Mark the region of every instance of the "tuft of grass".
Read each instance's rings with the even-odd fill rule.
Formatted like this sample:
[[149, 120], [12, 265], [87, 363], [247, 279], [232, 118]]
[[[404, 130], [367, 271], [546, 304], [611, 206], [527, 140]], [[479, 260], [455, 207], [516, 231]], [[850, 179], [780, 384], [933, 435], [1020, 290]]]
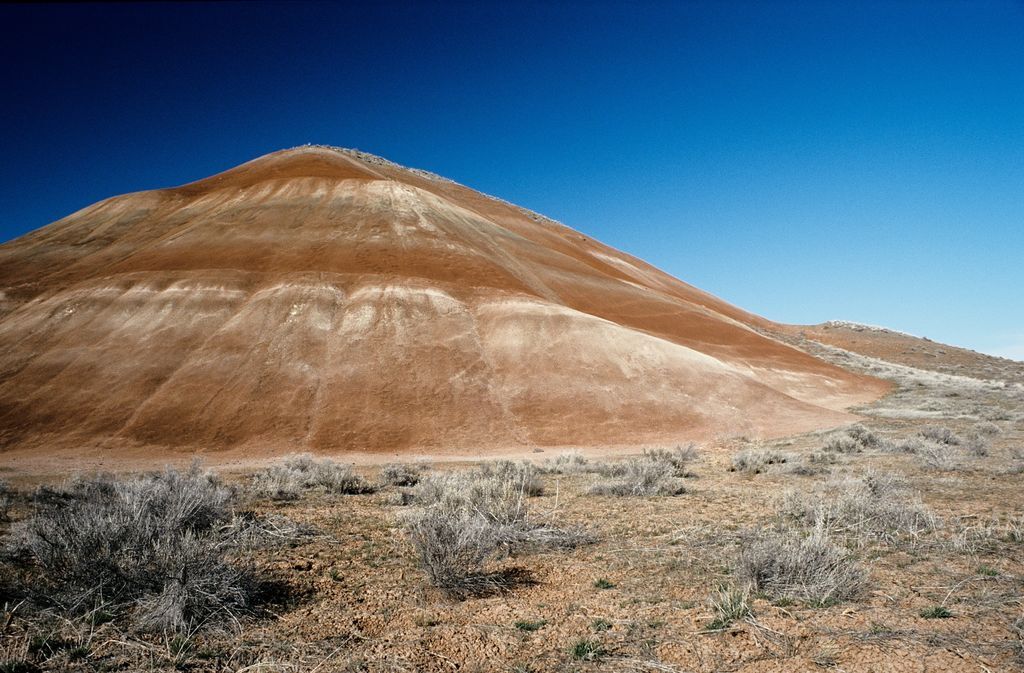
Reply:
[[604, 578], [599, 578], [592, 584], [595, 588], [603, 590], [610, 589], [614, 588], [616, 585], [608, 580]]
[[952, 617], [952, 613], [946, 608], [940, 605], [941, 606], [934, 606], [923, 610], [919, 613], [922, 618], [929, 619], [944, 619]]
[[576, 641], [570, 649], [570, 653], [573, 659], [581, 661], [593, 661], [599, 659], [607, 654], [606, 650], [599, 641], [589, 638], [583, 638]]
[[735, 571], [738, 580], [749, 584], [752, 590], [764, 594], [771, 599], [788, 598], [799, 600], [814, 606], [825, 606], [857, 597], [867, 586], [867, 572], [844, 550], [832, 543], [824, 529], [819, 527], [814, 529], [807, 537], [775, 533], [751, 537], [742, 544]]
[[372, 492], [372, 488], [360, 477], [352, 472], [351, 467], [336, 462], [328, 458], [318, 459], [309, 454], [297, 454], [286, 457], [282, 461], [254, 474], [250, 482], [250, 490], [257, 495], [277, 500], [295, 500], [308, 491], [316, 491], [333, 494], [359, 494]]
[[595, 633], [599, 633], [610, 630], [613, 625], [610, 621], [602, 618], [593, 620], [591, 624], [591, 628]]
[[820, 646], [811, 656], [811, 660], [814, 664], [823, 668], [833, 668], [837, 667], [839, 655], [842, 651], [840, 647], [834, 643], [827, 643]]
[[515, 621], [514, 625], [517, 630], [525, 632], [534, 632], [539, 630], [547, 624], [546, 620], [538, 620], [534, 621], [528, 620]]
[[984, 576], [990, 577], [994, 577], [999, 575], [998, 570], [985, 565], [980, 565], [976, 570], [977, 574]]
[[709, 598], [708, 602], [715, 615], [714, 619], [706, 626], [710, 630], [718, 630], [726, 628], [734, 622], [743, 619], [752, 614], [752, 609], [750, 603], [750, 585], [737, 586], [733, 585], [722, 585], [718, 591]]

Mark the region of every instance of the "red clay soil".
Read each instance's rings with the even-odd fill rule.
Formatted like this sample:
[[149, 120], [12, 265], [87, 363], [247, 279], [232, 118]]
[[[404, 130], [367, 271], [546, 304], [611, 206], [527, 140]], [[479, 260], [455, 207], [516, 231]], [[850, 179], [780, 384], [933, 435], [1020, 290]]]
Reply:
[[448, 181], [353, 151], [308, 147], [274, 153], [188, 186], [112, 197], [0, 247], [0, 446], [8, 461], [16, 456], [152, 456], [156, 459], [198, 450], [251, 458], [299, 450], [334, 453], [415, 452], [454, 455], [479, 455], [555, 445], [597, 446], [649, 444], [732, 435], [776, 436], [849, 421], [845, 408], [881, 396], [888, 384], [844, 371], [755, 331], [771, 324], [555, 222]]

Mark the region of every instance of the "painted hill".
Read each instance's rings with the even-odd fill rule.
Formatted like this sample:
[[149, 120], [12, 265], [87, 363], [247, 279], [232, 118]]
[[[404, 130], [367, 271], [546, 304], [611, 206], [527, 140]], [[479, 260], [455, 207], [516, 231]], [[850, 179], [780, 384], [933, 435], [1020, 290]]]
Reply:
[[405, 450], [475, 454], [550, 445], [617, 446], [729, 435], [776, 435], [846, 422], [845, 407], [880, 396], [887, 384], [844, 371], [762, 334], [771, 324], [553, 221], [449, 181], [355, 151], [308, 146], [269, 154], [224, 173], [182, 187], [130, 194], [103, 201], [0, 247], [0, 445], [4, 451], [226, 449], [251, 455], [299, 450], [368, 452]]

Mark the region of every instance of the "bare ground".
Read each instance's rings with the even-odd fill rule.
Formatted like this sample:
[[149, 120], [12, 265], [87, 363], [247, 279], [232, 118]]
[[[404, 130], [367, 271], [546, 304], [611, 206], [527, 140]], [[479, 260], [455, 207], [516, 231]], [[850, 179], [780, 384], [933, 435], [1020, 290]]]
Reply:
[[[261, 499], [250, 503], [257, 512], [276, 512], [316, 529], [320, 534], [256, 552], [252, 562], [280, 590], [241, 622], [182, 636], [143, 635], [111, 622], [41, 616], [8, 604], [2, 617], [1, 671], [35, 670], [348, 671], [909, 671], [1012, 671], [1024, 668], [1024, 398], [1018, 383], [1001, 383], [989, 372], [975, 378], [962, 369], [954, 376], [880, 361], [822, 346], [819, 354], [851, 368], [890, 378], [898, 384], [892, 394], [858, 411], [884, 445], [834, 456], [835, 463], [809, 463], [831, 433], [811, 433], [763, 443], [732, 439], [704, 444], [682, 496], [642, 498], [589, 495], [588, 487], [601, 477], [593, 474], [545, 475], [545, 495], [530, 499], [533, 509], [594, 531], [599, 542], [571, 551], [537, 552], [503, 558], [496, 568], [517, 579], [507, 591], [487, 597], [453, 601], [429, 585], [400, 526], [406, 507], [394, 505], [395, 486], [362, 495], [312, 495], [284, 504]], [[869, 572], [868, 589], [857, 598], [821, 607], [753, 594], [751, 615], [712, 629], [716, 614], [707, 602], [720, 586], [736, 584], [735, 560], [747, 534], [795, 525], [778, 512], [785, 492], [829, 494], [836, 479], [871, 472], [905, 477], [903, 492], [927, 506], [941, 522], [931, 530], [884, 540], [854, 535], [837, 538]], [[940, 425], [965, 438], [982, 429], [989, 433], [986, 456], [958, 449], [953, 463], [936, 469], [916, 454], [891, 451], [892, 445], [930, 425]], [[744, 449], [774, 449], [787, 459], [759, 473], [730, 471], [733, 454]], [[16, 498], [11, 517], [25, 516], [24, 504]], [[375, 481], [378, 469], [366, 465], [358, 471]], [[537, 463], [555, 455], [549, 451], [531, 456]], [[434, 469], [466, 469], [448, 463]]]

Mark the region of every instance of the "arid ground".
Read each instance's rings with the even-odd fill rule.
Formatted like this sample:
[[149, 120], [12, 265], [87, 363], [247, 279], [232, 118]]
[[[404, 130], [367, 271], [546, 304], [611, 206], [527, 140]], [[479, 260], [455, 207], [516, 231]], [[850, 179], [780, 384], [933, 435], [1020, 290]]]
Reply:
[[[34, 594], [27, 582], [40, 581], [40, 568], [9, 557], [6, 593], [2, 670], [363, 671], [1012, 671], [1024, 668], [1024, 364], [972, 354], [932, 368], [921, 350], [947, 348], [886, 332], [838, 325], [833, 336], [887, 361], [807, 340], [822, 328], [794, 329], [788, 340], [839, 365], [893, 381], [894, 392], [855, 411], [863, 417], [857, 426], [760, 442], [734, 437], [701, 443], [687, 457], [678, 495], [616, 495], [608, 483], [624, 459], [545, 451], [530, 455], [544, 492], [525, 499], [532, 526], [552, 526], [581, 536], [569, 545], [509, 545], [483, 562], [493, 585], [463, 594], [435, 587], [410, 534], [410, 522], [432, 507], [425, 484], [444, 482], [439, 474], [471, 474], [477, 465], [448, 462], [425, 466], [418, 487], [384, 484], [379, 466], [357, 466], [368, 493], [333, 494], [314, 487], [288, 493], [258, 487], [261, 472], [224, 469], [221, 476], [239, 490], [232, 505], [281, 539], [251, 547], [231, 559], [269, 587], [252, 605], [227, 619], [210, 618], [177, 631], [144, 629], [130, 619], [134, 608], [71, 610]], [[10, 473], [9, 543], [33, 512], [32, 489], [52, 476]], [[787, 581], [786, 550], [825, 536], [832, 565], [818, 568], [825, 556], [803, 555], [800, 579]], [[902, 345], [883, 351], [877, 341]]]

